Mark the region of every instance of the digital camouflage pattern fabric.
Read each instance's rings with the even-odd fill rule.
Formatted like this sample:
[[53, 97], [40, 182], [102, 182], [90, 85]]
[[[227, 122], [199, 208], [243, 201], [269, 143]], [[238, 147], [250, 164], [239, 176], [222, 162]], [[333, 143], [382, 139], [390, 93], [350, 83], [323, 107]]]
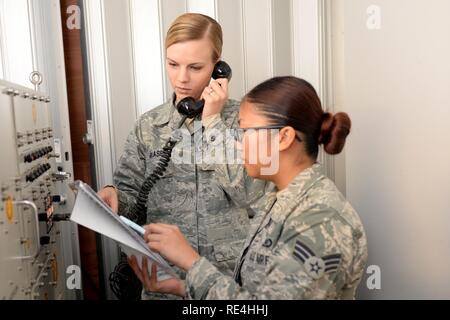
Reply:
[[[182, 117], [175, 109], [173, 101], [168, 102], [142, 115], [129, 135], [124, 150], [114, 175], [114, 184], [119, 191], [119, 213], [135, 221], [141, 220], [145, 223], [164, 223], [177, 225], [196, 250], [210, 261], [223, 273], [231, 275], [238, 255], [247, 235], [253, 213], [248, 204], [261, 197], [264, 193], [265, 183], [248, 177], [242, 165], [234, 163], [233, 159], [226, 159], [227, 153], [226, 147], [221, 135], [227, 130], [238, 127], [239, 102], [229, 99], [221, 114], [215, 118], [207, 127], [203, 129], [201, 120], [186, 124], [178, 131], [177, 126]], [[172, 153], [172, 159], [163, 178], [156, 183], [149, 196], [147, 204], [148, 212], [143, 212], [141, 217], [129, 217], [130, 209], [135, 203], [138, 192], [146, 177], [150, 175], [160, 159], [160, 151], [172, 135], [179, 140]], [[221, 164], [215, 161], [219, 152], [224, 158]], [[162, 298], [161, 294], [150, 294], [154, 298]], [[180, 277], [184, 279], [184, 273], [178, 270]], [[184, 163], [180, 163], [180, 159], [184, 159]]]
[[287, 188], [277, 193], [273, 192], [265, 197], [259, 207], [263, 213], [260, 217], [261, 224], [252, 231], [244, 246], [233, 277], [222, 273], [204, 257], [194, 263], [186, 278], [187, 296], [193, 299], [354, 299], [357, 287], [360, 282], [367, 260], [367, 252], [366, 235], [359, 217], [356, 212], [337, 189], [333, 182], [324, 175], [320, 164], [314, 166], [300, 173]]

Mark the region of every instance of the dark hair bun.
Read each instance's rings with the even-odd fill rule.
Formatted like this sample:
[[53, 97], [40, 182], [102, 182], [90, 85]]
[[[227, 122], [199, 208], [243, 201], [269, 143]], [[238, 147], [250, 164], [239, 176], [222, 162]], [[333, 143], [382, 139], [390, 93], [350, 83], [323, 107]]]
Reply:
[[328, 154], [332, 155], [339, 154], [343, 149], [346, 141], [346, 137], [349, 135], [351, 127], [351, 121], [349, 117], [346, 113], [338, 113], [334, 116], [330, 113], [325, 113], [323, 116], [321, 131], [319, 138], [319, 144], [324, 144], [324, 149]]

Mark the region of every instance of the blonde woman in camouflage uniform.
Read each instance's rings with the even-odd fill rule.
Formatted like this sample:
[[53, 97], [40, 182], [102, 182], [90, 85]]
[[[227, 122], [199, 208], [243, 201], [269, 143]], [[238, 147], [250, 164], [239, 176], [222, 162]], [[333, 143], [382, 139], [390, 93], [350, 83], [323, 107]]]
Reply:
[[[238, 144], [243, 150], [245, 168], [250, 176], [273, 182], [277, 187], [275, 191], [266, 195], [261, 201], [260, 223], [250, 232], [235, 269], [234, 277], [224, 274], [205, 257], [201, 257], [186, 241], [177, 227], [163, 224], [152, 224], [146, 227], [145, 238], [150, 248], [159, 252], [167, 259], [188, 272], [185, 282], [172, 279], [158, 282], [153, 271], [151, 277], [134, 263], [133, 267], [140, 276], [148, 290], [174, 293], [196, 299], [353, 299], [364, 270], [367, 259], [366, 236], [359, 216], [331, 181], [324, 175], [322, 166], [316, 162], [320, 143], [324, 145], [324, 150], [330, 154], [338, 154], [343, 148], [351, 125], [350, 120], [345, 113], [332, 114], [323, 112], [320, 101], [313, 87], [305, 81], [294, 77], [281, 77], [269, 80], [257, 86], [243, 100], [240, 111], [240, 131], [237, 136]], [[261, 174], [264, 166], [258, 153], [255, 162], [249, 160], [263, 143], [276, 144], [278, 150], [272, 151], [271, 158], [279, 160], [279, 171], [270, 175]]]
[[[246, 205], [264, 194], [263, 183], [247, 177], [243, 165], [220, 165], [196, 159], [209, 159], [212, 151], [217, 152], [214, 133], [238, 127], [239, 102], [228, 98], [228, 79], [210, 80], [214, 65], [221, 58], [222, 48], [222, 31], [220, 25], [212, 18], [199, 14], [184, 14], [175, 20], [168, 31], [165, 43], [166, 51], [166, 68], [168, 77], [174, 91], [173, 99], [155, 108], [141, 116], [136, 123], [127, 140], [124, 151], [114, 175], [114, 186], [108, 186], [98, 193], [111, 208], [120, 214], [142, 223], [162, 223], [176, 224], [185, 235], [189, 242], [201, 255], [207, 257], [222, 273], [231, 275], [238, 255], [247, 235], [250, 221], [251, 212]], [[161, 157], [161, 149], [175, 132], [182, 117], [176, 110], [175, 104], [186, 97], [193, 97], [198, 100], [204, 99], [205, 104], [201, 119], [195, 121], [188, 119], [181, 129], [184, 133], [182, 139], [174, 148], [172, 158], [163, 178], [156, 182], [148, 197], [147, 212], [139, 212], [140, 216], [130, 216], [130, 209], [135, 206], [138, 193], [146, 178], [152, 173]], [[182, 158], [195, 160], [180, 163], [174, 155], [184, 154]], [[143, 298], [146, 299], [150, 296], [144, 293]], [[179, 274], [184, 279], [184, 272]]]

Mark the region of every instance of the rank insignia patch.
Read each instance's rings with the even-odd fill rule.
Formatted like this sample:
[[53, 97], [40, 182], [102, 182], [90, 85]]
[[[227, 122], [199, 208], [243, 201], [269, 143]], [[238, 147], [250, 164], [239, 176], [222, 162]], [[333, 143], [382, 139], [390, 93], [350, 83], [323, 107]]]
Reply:
[[317, 257], [313, 251], [309, 247], [303, 243], [297, 239], [294, 250], [293, 255], [297, 258], [303, 263], [308, 274], [314, 279], [319, 279], [326, 273], [331, 273], [337, 271], [341, 261], [341, 254], [334, 254], [322, 257]]

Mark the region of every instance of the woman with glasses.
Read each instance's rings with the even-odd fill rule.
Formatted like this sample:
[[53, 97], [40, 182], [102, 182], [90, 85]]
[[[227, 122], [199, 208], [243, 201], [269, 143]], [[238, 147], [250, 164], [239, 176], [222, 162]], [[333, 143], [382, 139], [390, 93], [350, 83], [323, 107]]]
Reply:
[[[160, 253], [167, 259], [187, 272], [186, 281], [173, 280], [157, 281], [154, 266], [149, 277], [145, 261], [141, 269], [133, 259], [132, 266], [149, 291], [168, 292], [194, 299], [353, 299], [367, 260], [367, 248], [365, 232], [358, 214], [323, 172], [323, 168], [317, 161], [320, 144], [328, 154], [339, 154], [342, 150], [351, 126], [350, 118], [344, 112], [333, 115], [322, 110], [321, 103], [313, 87], [305, 81], [294, 77], [277, 77], [269, 80], [259, 85], [247, 94], [242, 101], [239, 114], [240, 128], [236, 133], [237, 147], [241, 149], [245, 168], [249, 176], [274, 183], [277, 189], [266, 195], [255, 208], [260, 223], [250, 232], [236, 265], [233, 277], [224, 275], [209, 261], [194, 251], [176, 226], [161, 224], [151, 224], [146, 227], [145, 238], [150, 248]], [[264, 170], [271, 167], [278, 170]]]

